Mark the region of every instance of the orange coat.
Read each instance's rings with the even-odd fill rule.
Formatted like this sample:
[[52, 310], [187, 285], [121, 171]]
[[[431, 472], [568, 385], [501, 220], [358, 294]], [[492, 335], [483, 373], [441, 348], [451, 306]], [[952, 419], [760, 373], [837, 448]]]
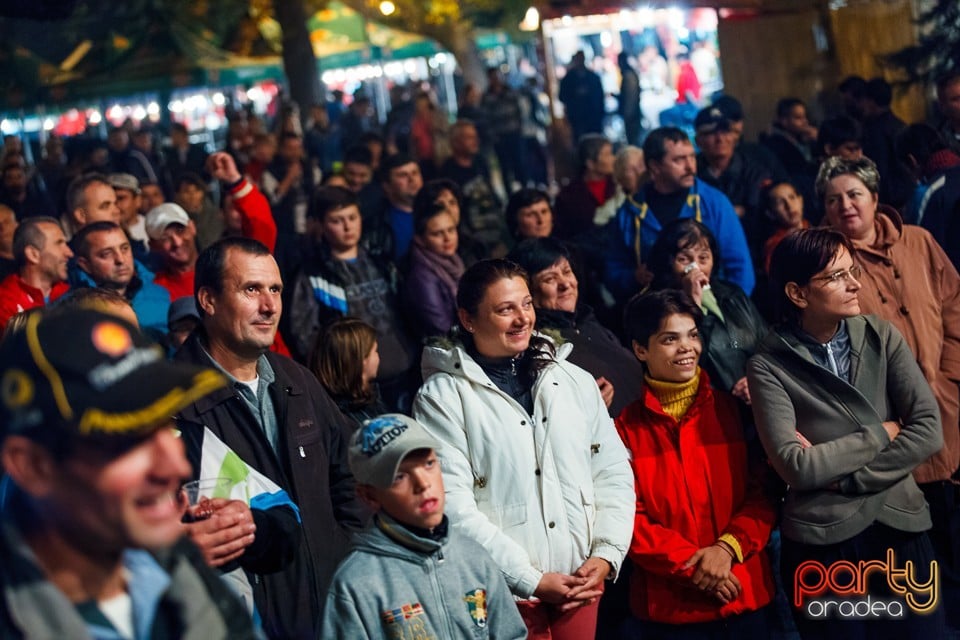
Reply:
[[[776, 505], [763, 489], [763, 464], [750, 465], [737, 402], [727, 393], [711, 390], [707, 373], [701, 372], [697, 396], [680, 423], [663, 412], [658, 399], [645, 387], [642, 398], [627, 406], [615, 422], [619, 433], [631, 454], [637, 494], [634, 533], [628, 555], [635, 565], [630, 584], [631, 613], [641, 619], [676, 624], [707, 622], [759, 609], [771, 602], [776, 588], [767, 554], [763, 552], [776, 519]], [[698, 549], [711, 545], [724, 533], [733, 535], [741, 547], [745, 562], [733, 564], [733, 572], [742, 584], [742, 594], [734, 601], [723, 606], [714, 596], [700, 591], [689, 581], [695, 569], [682, 567]]]
[[944, 440], [944, 448], [913, 471], [917, 483], [947, 480], [960, 468], [960, 386], [960, 276], [943, 250], [926, 229], [912, 225], [904, 225], [896, 210], [881, 206], [876, 217], [877, 239], [873, 247], [853, 241], [856, 253], [854, 257], [863, 270], [859, 298], [862, 314], [874, 314], [892, 323], [903, 335], [933, 391], [940, 409]]

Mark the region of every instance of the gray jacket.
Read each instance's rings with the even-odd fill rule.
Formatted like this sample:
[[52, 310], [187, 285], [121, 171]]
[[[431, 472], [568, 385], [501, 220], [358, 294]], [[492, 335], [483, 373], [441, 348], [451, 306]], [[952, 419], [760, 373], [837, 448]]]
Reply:
[[447, 537], [438, 542], [417, 536], [381, 513], [368, 528], [355, 536], [351, 553], [339, 566], [328, 594], [323, 617], [322, 638], [375, 638], [412, 637], [428, 639], [507, 639], [526, 638], [526, 629], [505, 581], [493, 560], [479, 544], [451, 529]]
[[[891, 324], [874, 316], [859, 316], [845, 320], [850, 337], [850, 383], [815, 363], [808, 350], [788, 328], [769, 333], [760, 352], [749, 361], [747, 375], [759, 437], [774, 468], [790, 487], [783, 506], [783, 535], [800, 543], [823, 545], [846, 541], [877, 521], [903, 531], [919, 532], [931, 528], [929, 509], [910, 472], [943, 446], [938, 406], [910, 350], [899, 333]], [[900, 434], [891, 442], [881, 422], [893, 420], [903, 425]], [[804, 446], [801, 435], [813, 446]]]

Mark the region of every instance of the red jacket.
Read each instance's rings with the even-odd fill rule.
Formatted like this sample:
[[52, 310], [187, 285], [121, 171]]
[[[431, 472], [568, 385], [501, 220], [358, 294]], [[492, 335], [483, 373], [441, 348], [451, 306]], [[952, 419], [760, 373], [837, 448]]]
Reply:
[[257, 240], [266, 246], [270, 251], [274, 253], [277, 237], [277, 227], [267, 199], [251, 181], [245, 179], [228, 192], [234, 197], [234, 205], [241, 214], [243, 236]]
[[[771, 601], [775, 589], [769, 560], [763, 551], [776, 519], [775, 503], [763, 492], [763, 464], [750, 465], [739, 410], [732, 396], [712, 390], [707, 375], [702, 371], [696, 398], [680, 423], [664, 413], [658, 400], [647, 387], [641, 398], [626, 407], [616, 421], [618, 432], [631, 453], [637, 494], [634, 534], [628, 554], [635, 566], [630, 585], [631, 610], [637, 618], [675, 624], [707, 622], [759, 609]], [[733, 572], [742, 584], [741, 597], [725, 606], [690, 583], [694, 568], [686, 569], [682, 567], [697, 550], [715, 543], [721, 534], [732, 534], [740, 545], [744, 558], [743, 564], [734, 561]]]
[[[8, 276], [0, 282], [0, 335], [8, 322], [17, 313], [38, 307], [43, 307], [46, 303], [41, 290], [33, 287], [24, 282], [16, 272]], [[70, 289], [67, 282], [59, 282], [52, 286], [49, 298], [50, 301], [56, 300]]]

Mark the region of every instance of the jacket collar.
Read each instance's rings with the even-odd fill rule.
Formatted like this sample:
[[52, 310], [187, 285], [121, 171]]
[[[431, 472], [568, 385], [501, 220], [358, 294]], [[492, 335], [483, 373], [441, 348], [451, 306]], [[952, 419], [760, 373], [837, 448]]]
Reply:
[[903, 221], [899, 213], [891, 207], [880, 204], [877, 210], [874, 224], [876, 231], [876, 239], [874, 245], [868, 245], [860, 241], [852, 240], [852, 244], [857, 251], [873, 255], [887, 260], [889, 248], [901, 240], [903, 229]]
[[[209, 355], [203, 345], [205, 338], [205, 332], [201, 324], [190, 336], [174, 356], [174, 361], [189, 362], [215, 368], [219, 367]], [[285, 374], [279, 360], [283, 356], [276, 356], [269, 351], [264, 354], [274, 372], [276, 384], [286, 389], [288, 395], [300, 395], [305, 391]], [[235, 394], [232, 386], [228, 385], [196, 401], [194, 405], [199, 413], [204, 413], [233, 398]]]

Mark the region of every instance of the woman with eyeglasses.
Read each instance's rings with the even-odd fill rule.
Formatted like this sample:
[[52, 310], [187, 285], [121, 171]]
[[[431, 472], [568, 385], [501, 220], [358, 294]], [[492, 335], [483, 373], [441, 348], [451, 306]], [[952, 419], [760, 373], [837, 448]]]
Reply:
[[880, 177], [873, 162], [866, 157], [849, 161], [836, 156], [822, 163], [816, 183], [817, 191], [824, 201], [826, 222], [850, 240], [855, 261], [863, 270], [859, 300], [863, 314], [875, 314], [889, 321], [901, 332], [938, 400], [943, 430], [944, 447], [914, 471], [914, 476], [927, 498], [934, 520], [932, 537], [941, 565], [951, 568], [944, 580], [944, 594], [956, 619], [951, 621], [954, 628], [960, 629], [960, 536], [960, 491], [952, 478], [960, 466], [960, 320], [960, 276], [946, 254], [925, 228], [904, 224], [895, 209], [878, 203]]
[[[934, 551], [926, 531], [931, 527], [930, 509], [910, 472], [944, 445], [936, 400], [902, 334], [890, 323], [873, 315], [862, 315], [858, 296], [864, 289], [865, 273], [854, 260], [854, 247], [844, 235], [828, 229], [810, 229], [789, 234], [774, 251], [771, 263], [771, 290], [781, 323], [769, 334], [746, 368], [758, 434], [771, 464], [788, 486], [782, 507], [781, 576], [802, 638], [943, 638], [943, 606], [918, 616], [888, 583], [886, 570], [867, 570], [863, 590], [843, 591], [852, 584], [849, 568], [887, 566], [892, 556], [897, 570], [912, 562], [913, 579], [931, 580]], [[902, 616], [871, 615], [865, 618], [825, 615], [825, 601], [858, 601], [866, 597], [896, 603]], [[935, 591], [919, 603], [924, 604], [937, 597]]]

